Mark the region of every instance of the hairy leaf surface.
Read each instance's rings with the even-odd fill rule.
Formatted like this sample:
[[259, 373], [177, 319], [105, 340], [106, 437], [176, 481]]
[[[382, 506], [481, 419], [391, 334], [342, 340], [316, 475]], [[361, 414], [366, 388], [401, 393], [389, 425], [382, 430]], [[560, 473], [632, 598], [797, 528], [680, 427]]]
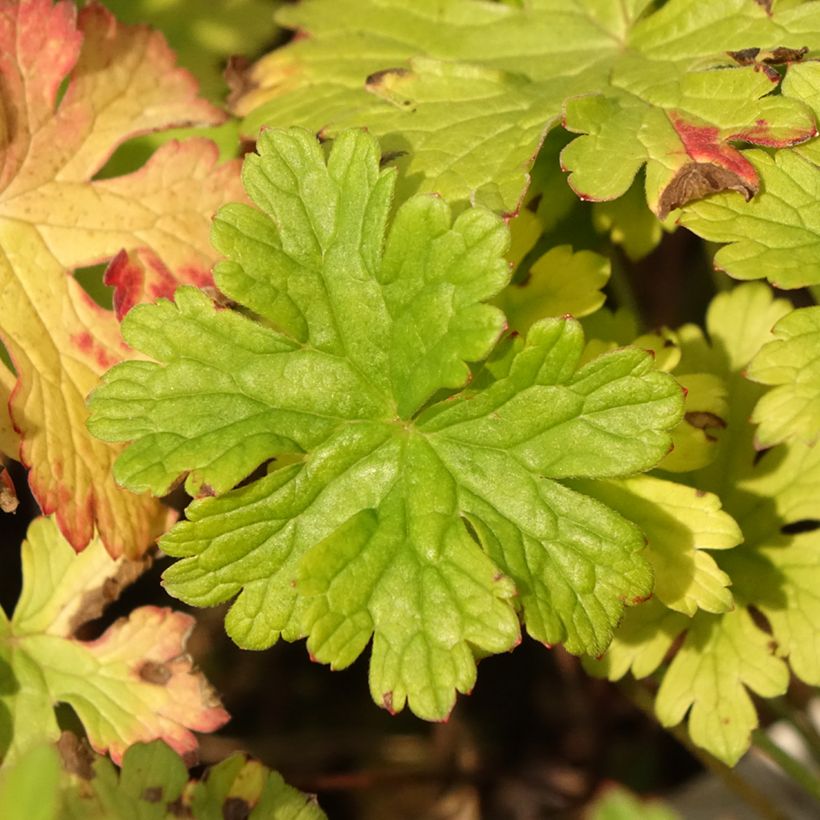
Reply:
[[[570, 318], [538, 321], [524, 339], [508, 340], [487, 367], [468, 367], [489, 355], [505, 328], [504, 314], [487, 303], [509, 281], [504, 221], [479, 207], [453, 218], [448, 204], [429, 194], [409, 198], [389, 220], [395, 171], [379, 167], [378, 143], [364, 131], [343, 132], [326, 157], [313, 135], [294, 129], [261, 134], [258, 155], [245, 160], [244, 183], [256, 206], [228, 205], [217, 217], [213, 239], [228, 258], [214, 272], [220, 291], [252, 314], [218, 308], [199, 290], [179, 289], [175, 302], [135, 307], [122, 325], [128, 343], [159, 362], [126, 362], [111, 370], [91, 399], [93, 433], [108, 440], [133, 440], [116, 464], [118, 480], [135, 489], [163, 493], [187, 472], [186, 487], [193, 495], [219, 495], [192, 503], [187, 520], [162, 539], [163, 550], [183, 559], [164, 574], [172, 594], [202, 607], [238, 596], [227, 617], [227, 630], [240, 645], [262, 649], [278, 639], [306, 636], [313, 656], [338, 668], [351, 664], [372, 638], [371, 689], [376, 701], [395, 712], [408, 702], [422, 717], [444, 718], [457, 692], [473, 688], [476, 653], [504, 652], [520, 640], [516, 603], [532, 636], [577, 652], [602, 651], [627, 602], [648, 595], [652, 580], [638, 529], [608, 507], [559, 483], [561, 478], [619, 476], [647, 469], [664, 455], [681, 412], [681, 389], [642, 350], [621, 348], [579, 367], [584, 342], [580, 325]], [[270, 460], [267, 475], [231, 490], [261, 464]]]

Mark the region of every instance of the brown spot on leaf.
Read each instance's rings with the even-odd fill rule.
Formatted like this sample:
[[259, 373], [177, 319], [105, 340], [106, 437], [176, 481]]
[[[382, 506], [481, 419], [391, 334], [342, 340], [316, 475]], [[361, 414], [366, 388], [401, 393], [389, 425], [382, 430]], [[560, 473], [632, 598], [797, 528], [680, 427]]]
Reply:
[[239, 797], [232, 796], [225, 799], [222, 810], [222, 815], [224, 820], [247, 820], [250, 814], [252, 807], [247, 801]]
[[19, 505], [19, 502], [13, 482], [5, 465], [0, 464], [0, 510], [6, 513], [14, 513]]
[[755, 2], [765, 10], [767, 14], [771, 14], [772, 0], [755, 0]]
[[641, 596], [633, 596], [630, 600], [630, 605], [639, 605], [648, 601], [653, 598], [653, 593], [650, 592], [649, 594]]
[[146, 787], [141, 794], [141, 799], [150, 803], [157, 803], [161, 801], [163, 797], [163, 788], [160, 786], [155, 786], [151, 787]]
[[64, 730], [57, 743], [57, 749], [61, 757], [64, 769], [69, 773], [77, 776], [84, 780], [91, 780], [96, 776], [93, 767], [95, 756], [86, 740], [79, 738], [71, 732]]
[[407, 68], [395, 67], [377, 71], [369, 75], [366, 79], [365, 84], [368, 89], [377, 87], [383, 85], [389, 79], [396, 77], [402, 77], [406, 76], [410, 73]]
[[782, 46], [765, 53], [761, 58], [761, 62], [771, 65], [779, 65], [802, 61], [809, 50], [806, 46], [796, 49]]
[[681, 168], [662, 192], [658, 205], [658, 217], [663, 221], [671, 211], [710, 195], [727, 191], [735, 191], [742, 194], [748, 202], [757, 191], [758, 185], [752, 184], [735, 172], [724, 167], [710, 162], [690, 162]]
[[166, 685], [172, 676], [172, 672], [165, 664], [152, 661], [145, 661], [140, 667], [138, 672], [139, 676], [143, 681], [156, 685]]
[[727, 426], [725, 420], [710, 412], [706, 411], [690, 411], [685, 414], [684, 419], [693, 427], [704, 430], [715, 429], [723, 429]]
[[735, 51], [728, 51], [727, 54], [737, 63], [743, 66], [752, 65], [755, 61], [757, 56], [760, 52], [759, 48], [753, 47]]
[[393, 705], [393, 693], [394, 692], [390, 691], [383, 694], [382, 700], [382, 704], [385, 709], [392, 715], [396, 714]]

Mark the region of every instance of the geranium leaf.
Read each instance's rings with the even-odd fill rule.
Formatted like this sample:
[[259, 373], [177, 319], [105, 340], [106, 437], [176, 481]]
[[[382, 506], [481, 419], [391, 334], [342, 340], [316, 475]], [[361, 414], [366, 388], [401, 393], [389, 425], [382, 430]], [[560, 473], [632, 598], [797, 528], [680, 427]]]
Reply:
[[691, 616], [699, 609], [716, 613], [725, 612], [733, 607], [729, 576], [719, 568], [710, 554], [704, 550], [725, 550], [741, 543], [742, 533], [734, 520], [720, 508], [720, 501], [715, 495], [696, 490], [687, 486], [649, 476], [640, 476], [618, 481], [604, 481], [591, 485], [581, 484], [582, 489], [633, 520], [642, 530], [648, 541], [647, 557], [655, 573], [654, 595], [668, 608]]
[[81, 817], [85, 820], [107, 820], [111, 818], [139, 818], [143, 820], [167, 820], [172, 817], [191, 816], [201, 820], [222, 820], [226, 817], [245, 817], [255, 820], [274, 818], [278, 820], [322, 820], [325, 816], [312, 795], [306, 795], [285, 784], [281, 776], [244, 754], [236, 753], [206, 770], [200, 780], [190, 780], [186, 764], [180, 756], [161, 740], [135, 744], [125, 751], [119, 772], [107, 758], [96, 755], [70, 732], [63, 732], [57, 746], [37, 746], [25, 753], [12, 765], [5, 765], [0, 773], [0, 813], [12, 820], [68, 820]]
[[[370, 687], [378, 703], [398, 711], [406, 701], [421, 716], [441, 719], [475, 679], [475, 652], [501, 652], [519, 641], [518, 619], [510, 598], [518, 591], [529, 633], [575, 652], [603, 650], [625, 602], [647, 595], [651, 580], [637, 529], [601, 503], [563, 487], [556, 478], [617, 476], [646, 469], [663, 456], [681, 412], [681, 389], [639, 349], [618, 350], [578, 367], [584, 339], [579, 324], [568, 318], [541, 321], [509, 348], [506, 367], [491, 367], [465, 391], [473, 376], [467, 363], [485, 359], [504, 330], [504, 314], [486, 303], [508, 282], [507, 230], [502, 219], [476, 207], [454, 218], [442, 199], [421, 194], [400, 205], [388, 228], [394, 171], [380, 169], [377, 142], [364, 131], [342, 132], [326, 157], [314, 137], [301, 129], [261, 134], [258, 155], [246, 160], [244, 179], [255, 206], [228, 205], [215, 220], [214, 240], [228, 257], [214, 272], [219, 290], [265, 320], [216, 307], [198, 290], [179, 289], [175, 302], [135, 307], [122, 324], [128, 343], [160, 362], [127, 362], [111, 370], [91, 398], [91, 430], [108, 440], [133, 440], [115, 469], [125, 485], [162, 493], [186, 472], [189, 493], [225, 495], [192, 503], [186, 521], [163, 538], [163, 550], [184, 559], [165, 572], [166, 587], [195, 605], [213, 605], [240, 593], [227, 618], [228, 631], [243, 647], [264, 648], [279, 638], [306, 637], [313, 656], [338, 668], [352, 663], [373, 636]], [[268, 475], [226, 493], [263, 462], [274, 459]]]
[[195, 672], [184, 648], [194, 620], [188, 615], [157, 607], [143, 607], [111, 625], [99, 639], [86, 642], [73, 637], [79, 626], [100, 614], [105, 605], [118, 596], [121, 587], [130, 582], [144, 569], [144, 563], [111, 558], [97, 538], [78, 556], [60, 534], [52, 518], [38, 518], [31, 525], [23, 550], [23, 590], [11, 621], [7, 623], [0, 644], [4, 682], [3, 755], [10, 760], [43, 741], [57, 739], [59, 733], [53, 707], [60, 702], [70, 704], [85, 727], [92, 746], [119, 761], [126, 747], [135, 742], [163, 738], [181, 754], [195, 755], [198, 743], [190, 730], [213, 731], [229, 718], [199, 672]]
[[757, 382], [774, 387], [759, 400], [751, 419], [759, 425], [756, 438], [759, 446], [763, 448], [794, 438], [812, 445], [820, 434], [820, 371], [816, 352], [820, 337], [820, 306], [793, 311], [780, 320], [774, 329], [775, 339], [764, 346], [751, 362], [747, 370], [747, 377]]
[[526, 332], [533, 323], [542, 318], [570, 314], [577, 317], [582, 317], [594, 312], [605, 302], [605, 296], [601, 291], [609, 279], [610, 263], [608, 259], [591, 251], [573, 251], [569, 245], [560, 245], [553, 248], [534, 262], [525, 281], [504, 289], [496, 302], [506, 314], [511, 328], [522, 333]]
[[655, 709], [662, 726], [673, 726], [680, 722], [689, 710], [688, 730], [694, 743], [707, 749], [729, 765], [734, 765], [749, 747], [751, 729], [757, 725], [757, 714], [748, 689], [764, 697], [771, 697], [785, 693], [789, 678], [788, 667], [771, 653], [769, 636], [758, 629], [746, 609], [738, 609], [720, 616], [700, 615], [689, 624], [686, 640], [666, 672], [658, 694]]
[[284, 7], [276, 16], [281, 25], [305, 34], [261, 59], [243, 76], [244, 92], [235, 102], [247, 135], [253, 137], [261, 125], [302, 125], [330, 136], [349, 126], [368, 126], [407, 173], [400, 194], [435, 190], [449, 199], [477, 202], [504, 213], [516, 212], [528, 183], [527, 172], [545, 135], [563, 116], [569, 129], [587, 134], [564, 151], [564, 163], [573, 173], [575, 189], [590, 199], [613, 198], [627, 191], [638, 169], [648, 160], [648, 202], [663, 213], [692, 197], [729, 187], [750, 196], [760, 185], [754, 170], [732, 143], [739, 141], [773, 146], [800, 143], [816, 134], [813, 112], [798, 99], [770, 94], [781, 79], [772, 65], [753, 60], [744, 63], [726, 53], [757, 47], [789, 46], [780, 63], [801, 59], [803, 48], [820, 46], [820, 21], [802, 8], [765, 9], [753, 0], [706, 4], [695, 0], [672, 0], [656, 10], [650, 2], [581, 4], [566, 0], [502, 4], [467, 0], [421, 0], [409, 6], [401, 0], [383, 0], [375, 6], [355, 0], [339, 0], [331, 5], [314, 0]]
[[178, 69], [162, 37], [143, 27], [120, 27], [103, 7], [93, 3], [77, 13], [74, 3], [43, 0], [0, 0], [0, 102], [6, 114], [0, 128], [0, 330], [19, 377], [11, 399], [11, 417], [22, 438], [19, 456], [30, 469], [30, 484], [43, 511], [56, 514], [61, 528], [76, 549], [83, 549], [97, 528], [112, 555], [141, 553], [166, 526], [166, 512], [154, 499], [122, 492], [110, 477], [117, 450], [92, 439], [86, 432], [84, 398], [110, 364], [132, 355], [121, 339], [115, 315], [94, 305], [71, 275], [73, 269], [109, 260], [123, 249], [160, 262], [173, 278], [157, 288], [156, 278], [138, 282], [111, 274], [121, 313], [137, 301], [170, 291], [178, 282], [207, 282], [214, 254], [208, 242], [209, 217], [223, 201], [241, 196], [236, 165], [215, 166], [217, 149], [205, 140], [166, 144], [138, 172], [116, 179], [92, 179], [117, 145], [134, 135], [178, 124], [219, 122], [224, 114], [196, 97], [196, 85], [187, 73]]
[[766, 278], [777, 287], [795, 288], [820, 281], [817, 249], [820, 244], [820, 219], [816, 204], [820, 195], [820, 174], [816, 165], [796, 151], [780, 151], [772, 155], [758, 150], [743, 153], [765, 182], [765, 187], [748, 204], [736, 196], [722, 194], [688, 206], [680, 217], [681, 223], [707, 240], [728, 244], [716, 253], [714, 265], [738, 279]]
[[[709, 370], [728, 384], [729, 411], [714, 461], [689, 477], [697, 488], [720, 495], [725, 510], [739, 523], [745, 541], [740, 546], [714, 555], [719, 568], [731, 578], [735, 610], [721, 614], [696, 613], [690, 620], [669, 621], [658, 608], [638, 607], [624, 620], [624, 637], [615, 636], [612, 660], [593, 665], [613, 678], [623, 675], [631, 664], [636, 676], [650, 674], [660, 662], [663, 652], [676, 638], [675, 629], [687, 633], [682, 647], [664, 674], [655, 710], [665, 726], [679, 722], [691, 708], [688, 727], [693, 740], [729, 764], [734, 764], [749, 746], [751, 733], [759, 721], [747, 689], [767, 698], [785, 692], [790, 670], [812, 686], [820, 682], [820, 646], [816, 638], [816, 624], [820, 614], [820, 599], [817, 594], [820, 554], [816, 532], [794, 526], [816, 517], [816, 494], [820, 457], [815, 449], [795, 440], [758, 455], [749, 417], [763, 390], [743, 378], [742, 373], [761, 347], [772, 340], [771, 327], [790, 310], [789, 302], [773, 299], [769, 287], [745, 284], [715, 298], [706, 317], [711, 344], [698, 332], [687, 331], [683, 344], [683, 370]], [[764, 628], [749, 614], [752, 607], [766, 617], [768, 628]]]

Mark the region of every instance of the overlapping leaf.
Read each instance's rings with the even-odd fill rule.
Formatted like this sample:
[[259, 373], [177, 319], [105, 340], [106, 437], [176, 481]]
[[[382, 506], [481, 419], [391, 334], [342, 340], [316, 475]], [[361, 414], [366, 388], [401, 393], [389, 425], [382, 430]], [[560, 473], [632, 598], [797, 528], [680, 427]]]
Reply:
[[[455, 219], [442, 199], [421, 194], [402, 204], [387, 231], [395, 173], [379, 168], [378, 143], [364, 131], [343, 132], [326, 158], [312, 134], [296, 129], [261, 134], [258, 155], [246, 159], [244, 183], [256, 207], [229, 205], [216, 217], [215, 243], [228, 257], [214, 273], [221, 292], [260, 318], [217, 308], [200, 291], [181, 289], [172, 303], [135, 307], [122, 324], [128, 343], [160, 362], [126, 362], [112, 369], [92, 397], [91, 430], [107, 440], [133, 440], [116, 464], [117, 477], [127, 486], [163, 494], [184, 472], [189, 493], [222, 495], [192, 503], [187, 518], [161, 541], [166, 553], [184, 558], [165, 573], [166, 586], [174, 595], [202, 607], [238, 596], [227, 617], [228, 632], [243, 646], [257, 648], [306, 635], [313, 656], [336, 667], [349, 665], [373, 638], [370, 685], [376, 701], [395, 711], [406, 702], [421, 716], [440, 719], [475, 681], [475, 654], [507, 650], [520, 639], [515, 592], [529, 633], [548, 643], [564, 642], [571, 652], [603, 650], [626, 602], [647, 596], [652, 582], [638, 529], [601, 503], [564, 487], [557, 478], [623, 475], [648, 468], [664, 455], [681, 412], [681, 389], [639, 349], [619, 349], [578, 367], [584, 344], [580, 325], [568, 318], [536, 322], [525, 339], [510, 340], [472, 383], [468, 363], [487, 357], [505, 327], [503, 313], [484, 302], [498, 293], [511, 275], [503, 257], [508, 239], [504, 222], [483, 209], [466, 210]], [[230, 488], [271, 458], [268, 475], [230, 492]]]
[[820, 434], [820, 356], [818, 352], [820, 344], [820, 307], [811, 307], [794, 311], [786, 315], [774, 328], [775, 339], [764, 346], [752, 361], [747, 371], [748, 378], [774, 388], [766, 393], [756, 405], [752, 418], [758, 425], [757, 440], [760, 447], [767, 447], [794, 438], [812, 445]]
[[[738, 279], [766, 278], [778, 287], [795, 288], [820, 282], [820, 266], [817, 252], [820, 245], [820, 218], [817, 204], [820, 191], [820, 140], [815, 139], [791, 151], [780, 151], [773, 155], [759, 151], [746, 151], [743, 155], [765, 182], [763, 189], [746, 205], [737, 197], [722, 195], [694, 204], [683, 212], [680, 222], [707, 239], [729, 244], [716, 253], [715, 264]], [[790, 66], [782, 84], [782, 97], [800, 99], [810, 106], [815, 116], [820, 115], [820, 62], [810, 60]], [[804, 7], [803, 12], [810, 14], [810, 7]]]
[[[564, 164], [574, 172], [574, 188], [590, 199], [612, 198], [625, 192], [642, 163], [649, 161], [649, 201], [664, 212], [686, 200], [684, 188], [697, 195], [732, 187], [748, 196], [759, 186], [753, 168], [733, 146], [735, 140], [766, 145], [792, 145], [815, 134], [813, 113], [797, 99], [770, 95], [780, 79], [770, 63], [799, 59], [800, 49], [820, 47], [820, 14], [812, 3], [768, 10], [754, 0], [706, 3], [695, 0], [670, 0], [657, 10], [646, 0], [579, 3], [572, 0], [535, 0], [506, 4], [474, 0], [423, 0], [409, 4], [396, 0], [307, 1], [281, 9], [279, 23], [307, 34], [260, 60], [245, 76], [246, 90], [235, 104], [251, 137], [261, 124], [299, 124], [331, 134], [350, 125], [365, 125], [383, 139], [383, 149], [401, 154], [397, 162], [407, 171], [405, 190], [436, 190], [451, 199], [479, 202], [499, 211], [515, 212], [527, 184], [527, 171], [545, 134], [565, 114], [568, 128], [588, 134], [564, 152]], [[676, 186], [663, 199], [662, 193], [677, 176]], [[795, 54], [773, 51], [778, 47], [791, 48]], [[750, 56], [754, 47], [770, 50]], [[577, 99], [562, 109], [569, 96]]]
[[242, 817], [251, 820], [319, 820], [325, 816], [313, 797], [301, 793], [284, 783], [281, 776], [242, 754], [235, 754], [207, 770], [201, 781], [190, 780], [184, 761], [162, 741], [133, 745], [125, 752], [119, 773], [107, 759], [95, 755], [71, 733], [63, 733], [57, 746], [38, 746], [25, 753], [14, 766], [4, 768], [0, 775], [0, 811], [7, 820], [75, 820], [108, 820], [112, 818], [138, 817], [142, 820], [165, 820], [183, 815], [203, 820], [222, 820], [227, 817]]
[[[615, 679], [630, 669], [640, 678], [655, 671], [678, 634], [685, 633], [683, 645], [665, 672], [656, 703], [656, 713], [664, 725], [677, 724], [689, 711], [689, 730], [693, 740], [730, 764], [736, 762], [747, 748], [758, 719], [748, 689], [767, 698], [784, 692], [789, 680], [786, 658], [793, 672], [811, 685], [820, 682], [820, 646], [816, 626], [820, 619], [820, 540], [816, 530], [796, 525], [816, 518], [816, 488], [820, 471], [820, 453], [796, 440], [759, 455], [754, 446], [754, 427], [747, 421], [763, 389], [746, 381], [740, 374], [762, 345], [772, 339], [770, 328], [790, 310], [787, 302], [773, 299], [766, 286], [746, 285], [716, 298], [707, 316], [712, 345], [692, 333], [683, 347], [686, 368], [709, 368], [729, 383], [730, 412], [715, 462], [690, 476], [695, 486], [718, 494], [729, 512], [741, 526], [745, 539], [742, 545], [717, 556], [719, 566], [731, 578], [736, 610], [722, 614], [697, 613], [690, 621], [667, 611], [658, 604], [630, 611], [599, 668]], [[751, 617], [749, 606], [764, 614], [770, 633]]]
[[[173, 58], [161, 36], [141, 27], [121, 28], [103, 8], [91, 3], [78, 14], [73, 3], [44, 0], [0, 0], [0, 102], [3, 112], [0, 131], [0, 335], [12, 357], [18, 378], [11, 397], [11, 417], [21, 437], [20, 450], [10, 452], [31, 468], [30, 483], [43, 511], [56, 513], [61, 529], [77, 550], [87, 545], [97, 526], [111, 554], [140, 553], [165, 526], [166, 514], [155, 500], [122, 492], [109, 475], [117, 451], [86, 434], [84, 398], [107, 366], [131, 354], [121, 340], [114, 315], [92, 303], [70, 274], [73, 269], [111, 259], [123, 249], [159, 260], [175, 283], [204, 281], [214, 256], [208, 242], [209, 218], [221, 202], [239, 197], [237, 166], [215, 167], [216, 148], [204, 139], [166, 145], [137, 173], [114, 179], [92, 180], [116, 146], [131, 136], [175, 124], [220, 121], [221, 112], [197, 98], [192, 78], [173, 66]], [[141, 299], [168, 292], [169, 282], [149, 270], [139, 283], [121, 276], [116, 282], [121, 309]], [[3, 448], [13, 447], [4, 434]]]
[[80, 626], [100, 614], [106, 604], [117, 597], [121, 588], [141, 573], [145, 563], [111, 558], [97, 538], [79, 556], [60, 534], [52, 518], [38, 518], [31, 525], [23, 550], [23, 590], [11, 621], [3, 615], [0, 642], [0, 755], [10, 761], [43, 742], [56, 740], [60, 733], [53, 708], [59, 703], [69, 703], [84, 726], [93, 747], [100, 753], [108, 752], [117, 762], [131, 743], [162, 738], [181, 754], [195, 757], [198, 742], [190, 730], [213, 731], [229, 719], [202, 676], [192, 668], [192, 661], [185, 653], [185, 644], [194, 622], [190, 616], [164, 608], [142, 607], [112, 625], [95, 641], [81, 641], [72, 636]]

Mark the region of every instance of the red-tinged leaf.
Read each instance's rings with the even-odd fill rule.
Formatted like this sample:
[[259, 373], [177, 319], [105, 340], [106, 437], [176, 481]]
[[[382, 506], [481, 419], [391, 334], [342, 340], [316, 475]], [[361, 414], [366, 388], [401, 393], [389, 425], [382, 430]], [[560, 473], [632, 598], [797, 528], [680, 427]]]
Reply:
[[[220, 122], [224, 114], [196, 96], [196, 83], [188, 73], [175, 67], [173, 56], [161, 35], [141, 26], [121, 27], [104, 7], [92, 2], [77, 14], [73, 3], [45, 0], [0, 0], [0, 105], [5, 113], [0, 128], [0, 334], [14, 362], [18, 380], [10, 399], [11, 423], [5, 430], [0, 418], [0, 448], [17, 450], [13, 428], [21, 435], [20, 457], [31, 469], [30, 484], [44, 512], [54, 514], [74, 549], [83, 549], [97, 528], [111, 554], [140, 555], [166, 526], [168, 516], [158, 501], [122, 492], [110, 476], [117, 449], [91, 439], [85, 428], [84, 398], [111, 364], [133, 355], [122, 342], [114, 314], [91, 303], [70, 275], [75, 268], [112, 259], [123, 251], [144, 270], [138, 279], [123, 272], [108, 274], [117, 289], [116, 303], [120, 317], [136, 302], [172, 293], [178, 283], [210, 283], [209, 269], [216, 256], [209, 243], [210, 218], [221, 203], [242, 197], [237, 162], [216, 167], [217, 151], [209, 141], [199, 139], [164, 145], [140, 171], [115, 179], [91, 179], [119, 144], [134, 135], [175, 125]], [[58, 103], [58, 91], [66, 79], [65, 93]]]
[[0, 748], [0, 756], [9, 760], [43, 742], [56, 740], [60, 733], [52, 711], [58, 701], [73, 707], [96, 752], [109, 753], [118, 764], [128, 746], [160, 738], [191, 762], [196, 757], [197, 743], [193, 731], [213, 731], [227, 721], [229, 716], [184, 649], [195, 620], [189, 615], [161, 607], [142, 607], [114, 623], [95, 641], [82, 641], [73, 636], [78, 628], [98, 615], [151, 561], [112, 560], [96, 537], [82, 553], [76, 555], [49, 517], [34, 520], [23, 546], [23, 589], [13, 616], [0, 633], [0, 651], [15, 685], [0, 695], [11, 722], [2, 740], [8, 748]]
[[19, 502], [13, 482], [5, 465], [0, 462], [0, 511], [8, 513], [16, 512]]
[[72, 704], [86, 726], [92, 746], [99, 752], [107, 752], [119, 763], [127, 747], [137, 742], [161, 738], [187, 761], [196, 759], [198, 743], [192, 732], [213, 732], [228, 721], [229, 716], [201, 674], [194, 669], [192, 660], [185, 652], [185, 646], [195, 623], [193, 617], [170, 609], [146, 606], [135, 610], [131, 615], [116, 622], [96, 641], [78, 644], [93, 656], [111, 686], [121, 687], [122, 705], [134, 704], [108, 726], [101, 721], [98, 727], [91, 726], [95, 718], [93, 706], [87, 709], [78, 704]]

